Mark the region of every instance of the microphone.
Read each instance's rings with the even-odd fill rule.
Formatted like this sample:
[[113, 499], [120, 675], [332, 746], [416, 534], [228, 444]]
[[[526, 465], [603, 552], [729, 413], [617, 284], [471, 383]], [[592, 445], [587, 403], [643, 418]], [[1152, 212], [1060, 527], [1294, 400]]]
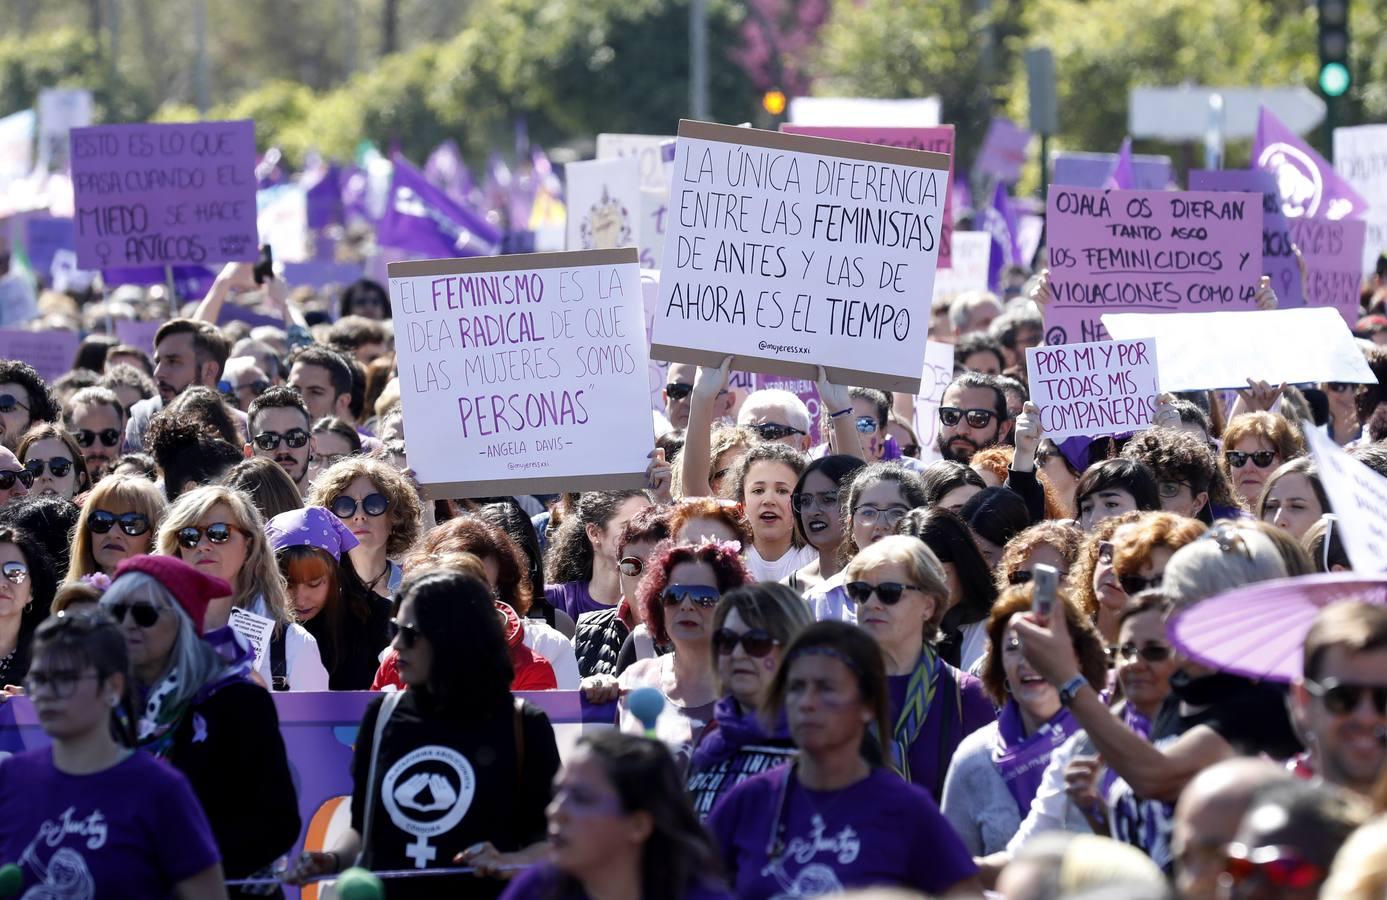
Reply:
[[20, 866], [15, 863], [7, 863], [0, 867], [0, 898], [17, 897], [23, 885], [23, 875]]
[[380, 878], [368, 870], [358, 867], [350, 867], [342, 872], [337, 878], [335, 886], [336, 896], [342, 900], [384, 900], [384, 885]]
[[651, 687], [642, 687], [631, 692], [627, 697], [628, 708], [633, 715], [641, 722], [645, 730], [645, 736], [652, 739], [656, 737], [656, 723], [665, 705], [665, 699], [658, 689]]

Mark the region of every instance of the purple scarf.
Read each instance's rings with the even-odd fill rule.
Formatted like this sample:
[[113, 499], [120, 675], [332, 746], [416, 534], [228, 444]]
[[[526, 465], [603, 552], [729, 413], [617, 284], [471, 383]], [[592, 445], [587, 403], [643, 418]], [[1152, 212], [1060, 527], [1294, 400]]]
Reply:
[[1008, 700], [998, 720], [997, 737], [992, 749], [992, 760], [1017, 804], [1023, 819], [1027, 815], [1053, 751], [1080, 728], [1068, 710], [1064, 708], [1027, 738], [1024, 733], [1024, 727], [1019, 707], [1014, 700]]
[[[1136, 709], [1134, 705], [1129, 702], [1124, 702], [1121, 711], [1121, 719], [1127, 728], [1149, 742], [1152, 724], [1150, 720]], [[1099, 783], [1099, 796], [1105, 802], [1111, 788], [1118, 778], [1117, 773], [1108, 766], [1104, 766]]]
[[756, 743], [790, 743], [787, 721], [782, 712], [774, 733], [766, 733], [756, 711], [743, 711], [734, 697], [728, 695], [715, 703], [713, 718], [693, 752], [690, 765], [690, 771], [697, 771], [724, 762], [732, 757], [744, 747]]

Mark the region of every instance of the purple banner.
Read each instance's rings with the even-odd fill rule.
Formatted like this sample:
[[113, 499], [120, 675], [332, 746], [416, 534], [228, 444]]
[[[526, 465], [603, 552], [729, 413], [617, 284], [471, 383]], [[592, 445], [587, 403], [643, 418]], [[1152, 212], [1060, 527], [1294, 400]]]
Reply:
[[310, 183], [306, 183], [307, 224], [310, 229], [317, 230], [336, 224], [342, 224], [344, 216], [341, 169], [334, 164], [321, 169]]
[[72, 331], [31, 331], [12, 329], [0, 329], [0, 358], [27, 361], [48, 383], [70, 371], [81, 339], [77, 333]]
[[258, 249], [254, 122], [246, 120], [187, 124], [130, 124], [74, 129], [71, 134], [71, 159], [79, 265], [85, 268], [187, 264], [254, 260]]
[[1273, 287], [1278, 295], [1278, 308], [1297, 308], [1305, 305], [1299, 268], [1292, 247], [1292, 240], [1287, 220], [1283, 213], [1275, 180], [1269, 173], [1258, 170], [1231, 170], [1209, 171], [1190, 171], [1189, 180], [1191, 190], [1258, 192], [1263, 195], [1263, 262], [1262, 273], [1271, 277]]
[[[1059, 152], [1052, 156], [1052, 184], [1093, 188], [1101, 188], [1113, 173], [1118, 161], [1118, 154], [1083, 152]], [[1162, 190], [1168, 188], [1173, 180], [1171, 162], [1166, 156], [1132, 156], [1131, 163], [1132, 188], [1140, 190]]]
[[306, 285], [319, 288], [329, 285], [348, 285], [364, 276], [364, 267], [358, 263], [339, 263], [321, 260], [310, 260], [305, 262], [285, 263], [283, 271], [284, 279], [291, 286]]

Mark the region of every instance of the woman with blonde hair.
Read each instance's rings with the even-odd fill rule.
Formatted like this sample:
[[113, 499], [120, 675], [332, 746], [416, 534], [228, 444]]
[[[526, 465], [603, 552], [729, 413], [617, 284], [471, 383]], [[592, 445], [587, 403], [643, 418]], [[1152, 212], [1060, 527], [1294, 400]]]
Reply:
[[422, 507], [416, 490], [406, 477], [391, 465], [374, 459], [350, 457], [330, 466], [316, 480], [306, 503], [328, 508], [345, 523], [360, 543], [348, 553], [351, 563], [366, 586], [382, 597], [391, 597], [403, 580], [403, 570], [399, 563], [418, 537]]
[[[189, 490], [170, 507], [158, 532], [157, 554], [179, 557], [199, 571], [225, 580], [233, 589], [231, 596], [212, 600], [206, 612], [204, 633], [215, 644], [226, 635], [212, 636], [215, 631], [229, 625], [241, 636], [260, 626], [271, 632], [268, 646], [255, 648], [255, 668], [266, 684], [277, 690], [316, 691], [329, 690], [329, 678], [314, 637], [296, 622], [287, 596], [287, 587], [265, 533], [265, 523], [259, 511], [245, 494], [217, 484]], [[237, 624], [232, 624], [233, 608], [251, 615], [237, 614]]]
[[155, 534], [167, 509], [167, 501], [152, 481], [134, 476], [111, 475], [98, 482], [86, 498], [73, 534], [69, 568], [65, 580], [74, 582], [97, 571], [112, 577], [119, 562], [128, 557], [150, 553]]

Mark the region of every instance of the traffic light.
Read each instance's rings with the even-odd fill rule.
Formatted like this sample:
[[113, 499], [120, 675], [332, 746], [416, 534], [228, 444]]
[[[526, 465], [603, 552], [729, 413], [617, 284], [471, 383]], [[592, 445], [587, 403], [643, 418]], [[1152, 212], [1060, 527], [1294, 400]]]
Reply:
[[785, 111], [787, 104], [787, 97], [780, 89], [773, 89], [765, 92], [762, 99], [763, 109], [772, 116], [778, 117]]
[[1351, 85], [1351, 75], [1348, 66], [1349, 41], [1348, 30], [1348, 10], [1349, 0], [1317, 0], [1319, 29], [1318, 44], [1320, 62], [1319, 85], [1325, 96], [1332, 98], [1344, 95]]

